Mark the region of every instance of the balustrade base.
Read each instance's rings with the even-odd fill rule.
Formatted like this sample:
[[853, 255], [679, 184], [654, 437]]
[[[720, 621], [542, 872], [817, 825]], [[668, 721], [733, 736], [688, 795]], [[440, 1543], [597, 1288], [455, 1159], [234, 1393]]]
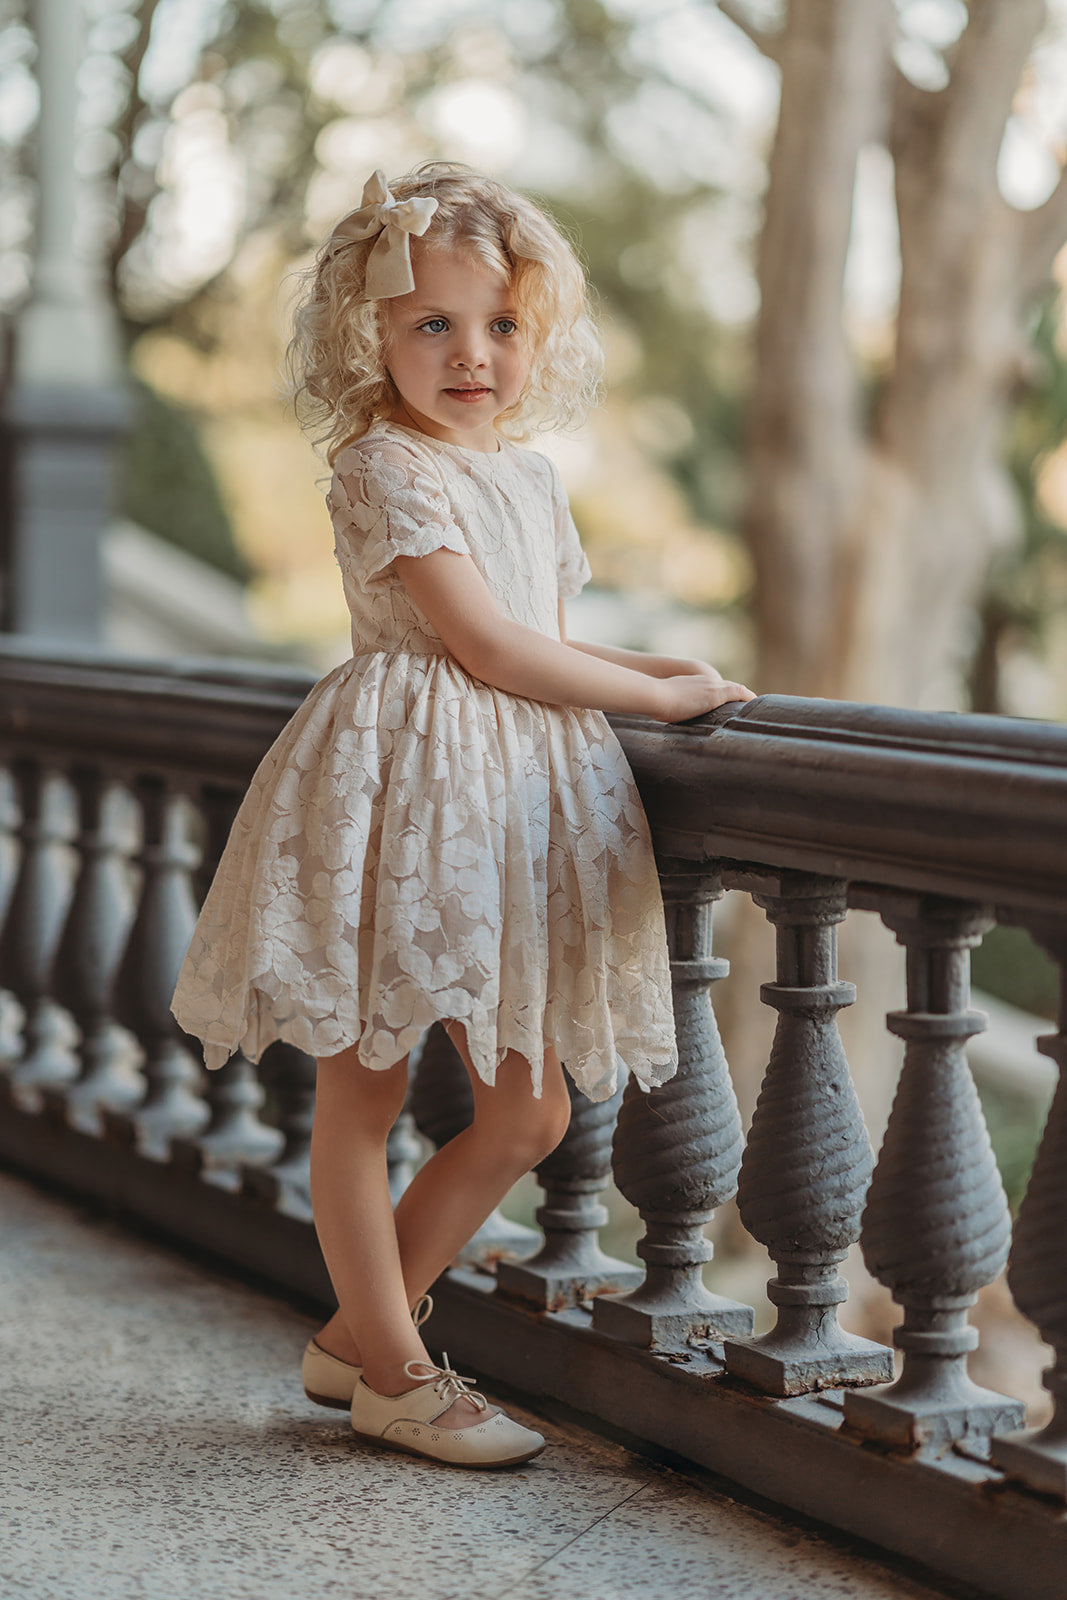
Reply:
[[595, 1330], [610, 1337], [641, 1348], [654, 1349], [677, 1344], [694, 1336], [713, 1339], [729, 1333], [743, 1337], [753, 1332], [754, 1316], [752, 1307], [725, 1297], [708, 1294], [705, 1302], [695, 1309], [691, 1305], [674, 1310], [641, 1305], [631, 1297], [616, 1297], [600, 1294], [593, 1299], [593, 1325]]
[[186, 1137], [172, 1139], [170, 1147], [170, 1159], [175, 1168], [192, 1176], [204, 1173], [208, 1170], [209, 1164], [198, 1142], [194, 1139]]
[[949, 1403], [933, 1394], [928, 1399], [901, 1389], [902, 1380], [886, 1388], [849, 1393], [845, 1396], [844, 1417], [847, 1427], [892, 1447], [914, 1449], [924, 1445], [946, 1446], [960, 1439], [988, 1437], [991, 1433], [1020, 1427], [1025, 1419], [1025, 1406], [1009, 1397], [973, 1384], [968, 1378], [964, 1395], [958, 1383], [954, 1384], [954, 1395]]
[[992, 1440], [990, 1461], [1010, 1478], [1025, 1484], [1029, 1488], [1067, 1502], [1067, 1436], [1062, 1423], [1042, 1430], [1003, 1435]]
[[501, 1261], [497, 1271], [498, 1292], [547, 1310], [560, 1310], [589, 1299], [600, 1291], [617, 1292], [637, 1287], [645, 1276], [641, 1269], [610, 1257], [596, 1249], [586, 1264], [575, 1265], [562, 1261], [539, 1262], [536, 1258], [525, 1261]]
[[204, 1184], [235, 1194], [241, 1192], [243, 1184], [243, 1174], [239, 1163], [236, 1158], [224, 1163], [218, 1160], [208, 1161], [197, 1140], [189, 1138], [181, 1138], [170, 1141], [170, 1165], [177, 1171]]
[[102, 1108], [100, 1115], [100, 1123], [103, 1139], [109, 1143], [124, 1148], [135, 1149], [139, 1146], [138, 1127], [132, 1111], [112, 1108]]
[[36, 1108], [42, 1118], [58, 1127], [79, 1127], [85, 1132], [99, 1135], [101, 1131], [101, 1107], [92, 1110], [70, 1103], [69, 1097], [62, 1087], [55, 1086], [37, 1091]]
[[106, 1109], [118, 1112], [128, 1111], [143, 1096], [144, 1084], [132, 1080], [125, 1088], [114, 1082], [104, 1093], [89, 1091], [79, 1094], [79, 1086], [76, 1082], [66, 1089], [54, 1087], [41, 1091], [42, 1111], [48, 1115], [53, 1115], [86, 1133], [100, 1133], [102, 1114]]
[[151, 1159], [161, 1162], [169, 1162], [171, 1143], [179, 1137], [192, 1137], [205, 1125], [209, 1114], [205, 1104], [194, 1102], [177, 1113], [166, 1107], [125, 1110], [105, 1108], [101, 1111], [101, 1123], [105, 1139], [112, 1143], [136, 1148]]
[[234, 1157], [224, 1160], [216, 1153], [209, 1157], [194, 1138], [172, 1139], [170, 1146], [170, 1163], [177, 1170], [208, 1184], [233, 1192], [240, 1192], [244, 1184], [243, 1157]]
[[262, 1168], [251, 1165], [242, 1165], [240, 1169], [240, 1192], [248, 1198], [264, 1206], [300, 1221], [312, 1221], [312, 1212], [306, 1162], [300, 1162], [291, 1170], [280, 1167]]
[[794, 1396], [830, 1388], [855, 1387], [887, 1383], [893, 1376], [893, 1352], [890, 1348], [837, 1328], [833, 1342], [815, 1344], [810, 1340], [776, 1337], [774, 1332], [751, 1342], [724, 1341], [726, 1369], [767, 1394], [779, 1397]]
[[14, 1085], [43, 1092], [48, 1087], [62, 1088], [76, 1082], [79, 1068], [73, 1047], [78, 1034], [68, 1018], [54, 1003], [39, 1002], [33, 1018], [26, 1021], [23, 1037], [23, 1051], [18, 1056], [5, 1060], [3, 1068], [4, 1074]]
[[0, 1112], [11, 1110], [11, 1113], [32, 1115], [41, 1113], [43, 1109], [42, 1093], [16, 1084], [5, 1074], [0, 1071]]
[[456, 1258], [458, 1263], [467, 1267], [492, 1268], [499, 1262], [531, 1255], [543, 1242], [539, 1232], [504, 1216], [499, 1210], [494, 1210]]
[[170, 1160], [189, 1172], [217, 1173], [227, 1170], [235, 1174], [239, 1168], [265, 1166], [279, 1155], [284, 1143], [279, 1130], [263, 1127], [257, 1132], [249, 1132], [234, 1136], [205, 1134], [198, 1138], [187, 1136], [172, 1139], [170, 1146]]
[[17, 1060], [6, 1069], [6, 1076], [14, 1086], [43, 1094], [50, 1089], [61, 1090], [76, 1080], [78, 1068], [74, 1058], [38, 1057]]

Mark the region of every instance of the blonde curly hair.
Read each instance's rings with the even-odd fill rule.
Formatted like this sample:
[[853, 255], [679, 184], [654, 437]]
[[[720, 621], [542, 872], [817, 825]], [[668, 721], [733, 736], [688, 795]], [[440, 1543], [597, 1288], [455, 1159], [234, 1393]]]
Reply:
[[[519, 399], [496, 419], [501, 434], [519, 442], [540, 429], [571, 425], [598, 399], [602, 364], [601, 346], [591, 313], [585, 276], [571, 245], [542, 209], [499, 182], [453, 162], [429, 162], [389, 185], [398, 202], [420, 195], [439, 202], [425, 236], [412, 238], [413, 258], [426, 251], [454, 250], [508, 277], [531, 360], [529, 376]], [[345, 446], [363, 435], [375, 420], [393, 415], [400, 399], [387, 370], [387, 302], [366, 298], [366, 264], [375, 238], [336, 249], [332, 233], [306, 273], [294, 314], [294, 330], [287, 354], [293, 399], [303, 427], [320, 429], [315, 438], [330, 465]]]

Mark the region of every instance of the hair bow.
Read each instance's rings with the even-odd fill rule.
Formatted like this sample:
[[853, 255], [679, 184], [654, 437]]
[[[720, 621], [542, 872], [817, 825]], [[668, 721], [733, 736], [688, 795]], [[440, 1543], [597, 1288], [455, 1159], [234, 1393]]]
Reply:
[[330, 242], [330, 257], [346, 245], [380, 235], [369, 253], [366, 270], [366, 295], [371, 299], [396, 297], [412, 291], [415, 286], [410, 257], [410, 236], [424, 234], [439, 203], [434, 197], [416, 196], [398, 202], [390, 192], [383, 173], [377, 169], [364, 186], [361, 207], [342, 220], [335, 229]]

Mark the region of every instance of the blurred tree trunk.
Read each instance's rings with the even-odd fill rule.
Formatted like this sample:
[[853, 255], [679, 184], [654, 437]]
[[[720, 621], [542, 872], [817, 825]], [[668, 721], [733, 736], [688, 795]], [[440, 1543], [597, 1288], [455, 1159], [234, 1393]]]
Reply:
[[757, 687], [778, 692], [828, 694], [833, 684], [831, 621], [837, 597], [840, 557], [860, 505], [864, 449], [857, 380], [842, 318], [842, 297], [858, 151], [880, 131], [892, 11], [891, 0], [791, 0], [786, 24], [772, 46], [782, 76], [779, 118], [771, 158], [758, 260], [761, 306], [757, 330], [756, 370], [747, 426], [748, 503], [743, 523], [756, 570], [755, 617], [758, 646]]
[[[996, 165], [1007, 119], [1046, 10], [1045, 0], [970, 0], [968, 25], [950, 53], [950, 81], [938, 92], [917, 89], [893, 67], [893, 0], [791, 0], [782, 32], [758, 38], [782, 68], [781, 110], [772, 154], [759, 264], [762, 299], [748, 437], [749, 497], [745, 522], [757, 572], [758, 685], [776, 691], [911, 704], [956, 693], [971, 618], [991, 555], [1018, 535], [1017, 500], [1002, 460], [1007, 408], [1027, 357], [1026, 316], [1047, 282], [1056, 251], [1067, 235], [1067, 182], [1037, 212], [1018, 212], [998, 192]], [[865, 142], [887, 143], [894, 161], [903, 276], [895, 348], [870, 424], [865, 424], [841, 309], [857, 156]]]
[[[1045, 0], [970, 0], [967, 27], [947, 55], [948, 83], [937, 92], [916, 89], [893, 64], [894, 0], [790, 0], [782, 29], [762, 34], [735, 0], [720, 6], [781, 68], [781, 107], [772, 153], [758, 266], [761, 294], [755, 379], [748, 420], [746, 534], [756, 568], [757, 689], [908, 705], [958, 703], [975, 612], [992, 555], [1021, 535], [1017, 498], [1004, 461], [1007, 410], [1027, 356], [1026, 320], [1067, 234], [1067, 178], [1040, 209], [1024, 214], [1005, 202], [997, 185], [997, 159], [1014, 98], [1045, 15]], [[857, 157], [866, 142], [884, 143], [894, 159], [902, 277], [895, 347], [869, 420], [863, 416], [858, 374], [843, 321], [844, 284]], [[843, 1013], [842, 1028], [868, 1119], [876, 1132], [887, 1114], [896, 1053], [883, 1028], [901, 965], [874, 919], [851, 917], [842, 937], [842, 976], [866, 981], [855, 1014]], [[766, 1057], [767, 1025], [739, 1000], [724, 1029], [745, 1101]], [[769, 957], [769, 943], [747, 924], [759, 913], [743, 907], [733, 961], [740, 995], [754, 994]], [[762, 951], [758, 973], [751, 965], [755, 945]]]

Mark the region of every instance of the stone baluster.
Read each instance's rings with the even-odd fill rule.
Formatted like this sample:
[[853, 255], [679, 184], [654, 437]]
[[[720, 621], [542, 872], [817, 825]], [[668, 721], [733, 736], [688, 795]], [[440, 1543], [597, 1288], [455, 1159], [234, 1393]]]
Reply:
[[405, 1106], [387, 1137], [386, 1158], [390, 1194], [394, 1207], [407, 1187], [424, 1154], [424, 1145], [418, 1133], [410, 1106], [411, 1100], [411, 1089], [409, 1081], [409, 1090]]
[[282, 1137], [282, 1147], [270, 1165], [247, 1165], [241, 1168], [241, 1186], [244, 1193], [286, 1214], [306, 1220], [311, 1218], [310, 1185], [310, 1145], [314, 1117], [317, 1068], [315, 1058], [287, 1042], [278, 1040], [262, 1053], [260, 1075], [274, 1103], [276, 1124]]
[[128, 1108], [142, 1095], [144, 1087], [134, 1066], [132, 1042], [116, 1021], [113, 1010], [113, 986], [131, 925], [132, 907], [127, 860], [131, 823], [128, 793], [98, 768], [77, 767], [70, 776], [78, 800], [79, 830], [76, 843], [79, 864], [73, 893], [54, 962], [54, 990], [81, 1030], [79, 1077], [65, 1089], [44, 1091], [49, 1108], [88, 1132], [99, 1132], [99, 1110]]
[[473, 1093], [465, 1067], [441, 1023], [434, 1023], [412, 1053], [413, 1085], [410, 1104], [418, 1130], [439, 1149], [472, 1123], [474, 1108]]
[[845, 1395], [845, 1424], [890, 1446], [913, 1448], [927, 1442], [942, 1445], [967, 1435], [981, 1437], [1022, 1423], [1023, 1407], [1015, 1400], [975, 1385], [966, 1371], [966, 1355], [979, 1341], [966, 1316], [980, 1288], [995, 1279], [1004, 1266], [1011, 1232], [1008, 1208], [965, 1053], [965, 1040], [985, 1027], [984, 1015], [969, 1010], [969, 952], [991, 924], [987, 908], [929, 896], [895, 894], [882, 900], [882, 916], [907, 951], [907, 1010], [888, 1015], [889, 1030], [905, 1040], [904, 1064], [863, 1216], [861, 1243], [867, 1266], [905, 1311], [893, 1340], [904, 1355], [903, 1373], [893, 1385]]
[[192, 873], [200, 854], [189, 841], [187, 802], [161, 779], [145, 777], [137, 785], [144, 833], [138, 859], [143, 873], [136, 912], [119, 969], [116, 990], [120, 1020], [134, 1033], [143, 1050], [144, 1096], [130, 1111], [105, 1113], [105, 1127], [111, 1136], [123, 1142], [137, 1142], [145, 1153], [161, 1159], [167, 1157], [170, 1139], [198, 1131], [207, 1119], [207, 1107], [197, 1093], [202, 1072], [169, 1008], [175, 982], [197, 917], [192, 887]]
[[772, 1050], [741, 1165], [738, 1192], [740, 1218], [749, 1233], [766, 1246], [778, 1269], [768, 1284], [768, 1297], [777, 1309], [776, 1327], [760, 1339], [725, 1342], [727, 1370], [771, 1394], [782, 1397], [830, 1387], [883, 1382], [893, 1376], [892, 1352], [839, 1326], [837, 1307], [847, 1299], [848, 1285], [836, 1269], [859, 1236], [861, 1211], [874, 1160], [835, 1020], [838, 1011], [855, 1000], [855, 988], [837, 977], [837, 925], [846, 915], [846, 884], [792, 873], [781, 876], [776, 892], [753, 895], [777, 929], [777, 982], [762, 985], [760, 998], [779, 1012]]
[[13, 766], [21, 820], [18, 831], [22, 851], [0, 938], [0, 967], [4, 986], [15, 996], [23, 1012], [22, 1037], [16, 1054], [2, 1063], [7, 1082], [37, 1102], [40, 1088], [68, 1083], [76, 1075], [77, 1065], [69, 1046], [73, 1030], [51, 995], [52, 966], [70, 896], [72, 878], [69, 847], [69, 797], [57, 775], [46, 772], [36, 760], [18, 760]]
[[205, 1075], [205, 1089], [208, 1117], [202, 1131], [194, 1135], [175, 1137], [171, 1143], [171, 1156], [175, 1163], [227, 1188], [241, 1187], [243, 1168], [267, 1163], [281, 1155], [285, 1135], [260, 1120], [258, 1113], [265, 1100], [265, 1093], [253, 1066], [239, 1050], [222, 1068]]
[[596, 1290], [622, 1290], [642, 1282], [643, 1271], [605, 1254], [600, 1247], [597, 1230], [608, 1222], [608, 1212], [598, 1198], [610, 1179], [612, 1135], [623, 1094], [623, 1083], [609, 1101], [592, 1102], [568, 1077], [572, 1111], [568, 1130], [555, 1150], [535, 1170], [546, 1196], [535, 1216], [545, 1236], [542, 1248], [526, 1261], [500, 1261], [497, 1274], [499, 1291], [528, 1301], [544, 1309], [559, 1310], [591, 1297]]
[[700, 1270], [714, 1253], [703, 1229], [718, 1207], [734, 1194], [742, 1146], [741, 1122], [708, 992], [709, 984], [727, 973], [728, 962], [711, 956], [711, 905], [722, 893], [719, 879], [703, 867], [682, 861], [661, 862], [679, 1063], [677, 1075], [647, 1094], [633, 1081], [627, 1084], [613, 1142], [613, 1163], [617, 1187], [639, 1209], [646, 1231], [636, 1250], [647, 1266], [642, 1285], [623, 1295], [597, 1295], [592, 1319], [595, 1329], [644, 1348], [677, 1343], [696, 1335], [749, 1334], [753, 1326], [753, 1309], [707, 1291]]
[[19, 851], [16, 833], [20, 815], [16, 799], [14, 780], [9, 766], [0, 765], [0, 925], [5, 914], [17, 874]]
[[[205, 1128], [193, 1137], [178, 1137], [171, 1143], [171, 1158], [179, 1165], [196, 1172], [225, 1188], [237, 1188], [241, 1183], [241, 1168], [266, 1164], [279, 1157], [285, 1141], [281, 1132], [264, 1124], [258, 1114], [266, 1096], [254, 1066], [239, 1049], [222, 1068], [205, 1075], [204, 1092], [209, 1114]], [[202, 893], [206, 894], [229, 835], [236, 804], [232, 792], [207, 787], [201, 797], [200, 810], [206, 829], [206, 842], [199, 876]]]
[[[17, 877], [20, 854], [17, 832], [20, 816], [13, 775], [9, 767], [0, 765], [0, 930], [3, 929], [8, 908]], [[19, 1053], [19, 1006], [8, 988], [5, 972], [0, 968], [0, 1074], [5, 1070], [5, 1065]]]
[[1043, 1382], [1055, 1401], [1052, 1418], [1040, 1431], [997, 1437], [992, 1442], [992, 1461], [1010, 1476], [1037, 1491], [1067, 1502], [1067, 924], [1044, 922], [1030, 929], [1060, 967], [1059, 1032], [1039, 1038], [1037, 1048], [1057, 1063], [1059, 1079], [1029, 1183], [1020, 1208], [1008, 1265], [1008, 1281], [1017, 1305], [1031, 1319], [1054, 1352], [1054, 1364], [1044, 1372]]
[[[418, 1130], [438, 1149], [470, 1125], [473, 1118], [473, 1094], [465, 1067], [442, 1025], [436, 1022], [425, 1035], [417, 1052], [412, 1052], [413, 1080], [410, 1104]], [[529, 1255], [541, 1244], [540, 1235], [534, 1230], [512, 1221], [495, 1209], [458, 1257], [463, 1264], [487, 1267], [506, 1257]]]

